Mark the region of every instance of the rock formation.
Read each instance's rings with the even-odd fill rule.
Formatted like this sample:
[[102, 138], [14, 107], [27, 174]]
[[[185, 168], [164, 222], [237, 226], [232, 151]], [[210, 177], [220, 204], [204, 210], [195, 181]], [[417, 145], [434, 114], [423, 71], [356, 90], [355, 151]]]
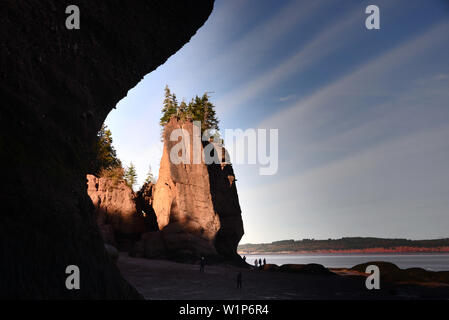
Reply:
[[[176, 259], [186, 259], [197, 258], [204, 255], [214, 258], [239, 259], [236, 251], [238, 243], [243, 235], [243, 226], [233, 170], [231, 164], [223, 162], [207, 165], [203, 162], [196, 164], [192, 163], [193, 157], [193, 122], [179, 122], [173, 117], [165, 127], [164, 134], [164, 146], [158, 180], [152, 191], [151, 201], [157, 220], [158, 231], [145, 234], [142, 238], [142, 243], [138, 244], [146, 257], [156, 257], [165, 256]], [[170, 151], [178, 141], [170, 141], [169, 137], [173, 130], [182, 128], [189, 133], [190, 144], [183, 144], [187, 149], [190, 145], [190, 164], [179, 163], [175, 165], [170, 159]], [[200, 143], [201, 154], [209, 143]]]
[[[89, 151], [99, 129], [110, 110], [147, 74], [162, 64], [188, 41], [207, 19], [213, 7], [213, 0], [183, 1], [93, 1], [81, 0], [75, 1], [81, 12], [81, 29], [67, 30], [65, 8], [73, 2], [66, 1], [2, 0], [0, 15], [0, 39], [0, 91], [2, 98], [0, 113], [0, 156], [4, 170], [2, 176], [2, 207], [0, 218], [0, 297], [15, 298], [138, 298], [139, 294], [125, 282], [107, 254], [93, 215], [94, 208], [86, 191], [86, 176], [89, 166]], [[66, 266], [76, 264], [81, 272], [81, 290], [66, 290]]]
[[145, 218], [145, 221], [147, 229], [146, 231], [155, 231], [159, 230], [155, 213], [153, 207], [153, 193], [156, 185], [150, 182], [144, 184], [140, 190], [136, 194], [136, 202], [137, 210], [143, 214]]
[[373, 265], [377, 266], [381, 271], [381, 275], [382, 281], [386, 281], [394, 283], [411, 284], [429, 284], [434, 286], [437, 284], [442, 284], [449, 285], [449, 271], [432, 271], [419, 268], [412, 268], [402, 269], [390, 262], [380, 261], [373, 261], [360, 264], [349, 269], [355, 271], [356, 271], [367, 276], [366, 271], [368, 266]]
[[136, 196], [131, 188], [122, 180], [118, 181], [110, 178], [98, 178], [92, 175], [87, 175], [88, 183], [87, 191], [89, 196], [94, 204], [96, 221], [104, 241], [109, 244], [116, 246], [125, 251], [123, 240], [129, 240], [138, 239], [142, 233], [148, 231], [145, 221], [146, 218], [136, 204]]

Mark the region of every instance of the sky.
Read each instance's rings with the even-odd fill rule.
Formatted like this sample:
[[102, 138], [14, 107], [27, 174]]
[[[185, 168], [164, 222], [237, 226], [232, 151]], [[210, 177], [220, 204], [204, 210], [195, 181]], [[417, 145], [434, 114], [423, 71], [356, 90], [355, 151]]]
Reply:
[[[278, 169], [275, 175], [259, 175], [259, 165], [233, 164], [245, 231], [241, 243], [256, 243], [308, 238], [320, 239], [361, 236], [419, 239], [449, 238], [449, 0], [369, 0], [262, 1], [258, 0], [216, 0], [214, 10], [205, 24], [190, 41], [164, 64], [148, 75], [121, 100], [105, 121], [111, 131], [119, 158], [126, 165], [133, 161], [141, 185], [150, 166], [157, 177], [162, 150], [159, 121], [165, 85], [169, 86], [179, 99], [189, 101], [193, 96], [209, 92], [216, 107], [221, 129], [278, 129]], [[365, 8], [373, 3], [380, 8], [380, 30], [368, 30], [365, 26]]]

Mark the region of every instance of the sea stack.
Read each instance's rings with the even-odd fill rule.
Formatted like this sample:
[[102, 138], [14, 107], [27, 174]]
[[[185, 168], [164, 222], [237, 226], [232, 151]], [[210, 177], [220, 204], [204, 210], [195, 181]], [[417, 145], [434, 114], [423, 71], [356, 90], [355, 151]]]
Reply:
[[[184, 144], [182, 149], [188, 148], [192, 151], [194, 143], [193, 139], [194, 127], [192, 121], [180, 121], [174, 117], [165, 127], [163, 137], [164, 146], [160, 167], [158, 180], [152, 191], [151, 201], [157, 221], [158, 231], [148, 233], [143, 235], [141, 244], [145, 257], [151, 258], [163, 255], [179, 260], [194, 259], [204, 256], [229, 260], [238, 260], [237, 246], [244, 233], [241, 213], [232, 165], [226, 162], [221, 154], [219, 163], [205, 164], [203, 159], [200, 163], [193, 163], [193, 152], [190, 153], [190, 163], [183, 163], [175, 164], [170, 159], [170, 152], [175, 145]], [[182, 129], [188, 134], [184, 140], [178, 141], [171, 141], [170, 136], [175, 129]], [[201, 154], [206, 150], [213, 150], [215, 157], [219, 155], [213, 141], [200, 143]]]

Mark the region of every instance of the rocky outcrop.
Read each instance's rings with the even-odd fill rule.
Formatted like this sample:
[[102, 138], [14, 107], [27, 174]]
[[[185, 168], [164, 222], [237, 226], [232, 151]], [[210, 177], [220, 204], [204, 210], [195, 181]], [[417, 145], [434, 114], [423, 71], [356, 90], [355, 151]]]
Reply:
[[285, 264], [280, 266], [273, 264], [265, 264], [258, 267], [259, 270], [266, 271], [286, 272], [290, 273], [305, 274], [309, 275], [328, 276], [335, 276], [336, 274], [327, 268], [322, 265], [313, 263], [311, 264]]
[[136, 203], [138, 211], [142, 213], [145, 219], [146, 227], [146, 231], [155, 231], [159, 230], [155, 213], [153, 207], [153, 197], [155, 186], [156, 185], [150, 182], [144, 184], [141, 188], [136, 194]]
[[[65, 28], [66, 7], [73, 3], [68, 1], [2, 0], [0, 15], [0, 39], [0, 92], [2, 99], [0, 111], [0, 157], [4, 170], [2, 176], [2, 209], [0, 215], [0, 297], [15, 298], [138, 298], [139, 294], [125, 282], [107, 254], [94, 218], [94, 208], [86, 191], [86, 177], [90, 161], [88, 156], [97, 133], [110, 110], [147, 74], [162, 64], [186, 43], [203, 24], [211, 12], [213, 0], [183, 1], [174, 0], [162, 1], [93, 1], [81, 0], [75, 1], [81, 12], [81, 30], [69, 30]], [[66, 290], [66, 266], [76, 264], [81, 272], [81, 290]]]
[[[157, 219], [157, 224], [159, 231], [148, 233], [142, 238], [143, 244], [139, 244], [145, 257], [154, 257], [165, 256], [176, 259], [189, 259], [205, 256], [216, 258], [240, 259], [236, 252], [237, 246], [243, 234], [243, 226], [233, 170], [229, 163], [221, 162], [217, 164], [193, 163], [193, 122], [179, 122], [173, 117], [164, 129], [164, 147], [160, 167], [158, 180], [152, 192], [151, 202]], [[182, 142], [187, 149], [190, 145], [190, 164], [181, 163], [175, 164], [170, 159], [170, 151], [179, 141], [170, 141], [170, 135], [174, 129], [182, 129], [189, 134], [189, 138]], [[200, 144], [200, 152], [204, 153], [210, 143]], [[218, 154], [214, 148], [216, 154], [218, 158]]]
[[402, 269], [393, 263], [382, 261], [373, 261], [354, 266], [350, 269], [358, 272], [362, 274], [365, 274], [367, 267], [371, 265], [374, 265], [378, 267], [381, 273], [382, 281], [387, 281], [392, 283], [433, 285], [437, 284], [438, 285], [442, 284], [449, 285], [449, 271], [431, 271], [420, 268], [412, 268]]
[[148, 230], [145, 219], [146, 218], [136, 204], [136, 196], [131, 188], [122, 180], [116, 180], [109, 178], [98, 178], [92, 175], [87, 175], [88, 185], [87, 190], [90, 197], [95, 208], [95, 213], [96, 221], [104, 241], [110, 244], [126, 250], [126, 244], [126, 240], [130, 241], [140, 238], [140, 235]]
[[243, 224], [241, 216], [241, 211], [237, 192], [235, 175], [231, 164], [225, 161], [224, 154], [226, 151], [222, 149], [221, 160], [221, 164], [214, 163], [207, 165], [210, 191], [214, 212], [218, 215], [220, 223], [220, 227], [215, 237], [215, 247], [218, 253], [222, 256], [230, 258], [241, 258], [237, 253], [237, 247], [244, 233]]

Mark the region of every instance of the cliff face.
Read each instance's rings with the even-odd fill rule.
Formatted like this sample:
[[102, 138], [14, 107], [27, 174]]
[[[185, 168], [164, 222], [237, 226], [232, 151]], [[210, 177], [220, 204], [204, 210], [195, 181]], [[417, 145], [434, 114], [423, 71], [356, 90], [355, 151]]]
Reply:
[[220, 255], [230, 258], [240, 257], [237, 254], [237, 247], [244, 233], [243, 225], [236, 185], [236, 180], [233, 169], [231, 164], [224, 162], [225, 158], [220, 160], [224, 161], [220, 164], [214, 163], [207, 165], [209, 179], [210, 191], [214, 211], [218, 215], [220, 222], [220, 228], [215, 237], [215, 248]]
[[[164, 253], [170, 257], [181, 259], [189, 257], [197, 258], [201, 256], [223, 257], [229, 259], [238, 259], [236, 248], [243, 234], [243, 226], [233, 170], [230, 164], [217, 164], [207, 165], [203, 163], [193, 164], [193, 124], [189, 122], [179, 122], [173, 117], [164, 129], [164, 148], [160, 166], [159, 177], [154, 189], [152, 204], [157, 220], [159, 232], [147, 234], [143, 237], [145, 256], [150, 257], [159, 256]], [[170, 159], [170, 151], [179, 142], [170, 141], [169, 137], [173, 130], [182, 128], [188, 132], [190, 137], [190, 164], [174, 164]], [[204, 152], [202, 144], [200, 152]]]
[[[0, 218], [0, 297], [15, 298], [137, 298], [139, 294], [126, 283], [107, 255], [93, 213], [94, 208], [86, 191], [86, 176], [89, 166], [88, 154], [96, 134], [108, 113], [143, 77], [163, 63], [186, 43], [209, 16], [213, 5], [213, 0], [183, 1], [96, 1], [80, 0], [76, 2], [81, 12], [81, 30], [68, 30], [65, 26], [67, 1], [6, 0], [2, 2], [0, 13], [0, 38], [0, 91], [2, 98], [0, 113], [0, 156], [4, 170], [2, 177], [2, 207]], [[81, 272], [81, 290], [66, 290], [66, 266], [76, 264]]]
[[95, 213], [96, 221], [104, 241], [108, 243], [123, 249], [124, 241], [136, 239], [140, 238], [140, 235], [148, 230], [145, 217], [136, 202], [136, 196], [131, 188], [123, 181], [117, 181], [107, 178], [98, 178], [92, 175], [87, 175], [88, 183], [87, 191], [95, 208]]
[[155, 213], [153, 207], [153, 197], [155, 186], [156, 185], [150, 182], [144, 184], [140, 190], [136, 194], [136, 200], [137, 210], [143, 214], [145, 218], [145, 221], [147, 229], [146, 231], [155, 231], [159, 230], [157, 221]]

